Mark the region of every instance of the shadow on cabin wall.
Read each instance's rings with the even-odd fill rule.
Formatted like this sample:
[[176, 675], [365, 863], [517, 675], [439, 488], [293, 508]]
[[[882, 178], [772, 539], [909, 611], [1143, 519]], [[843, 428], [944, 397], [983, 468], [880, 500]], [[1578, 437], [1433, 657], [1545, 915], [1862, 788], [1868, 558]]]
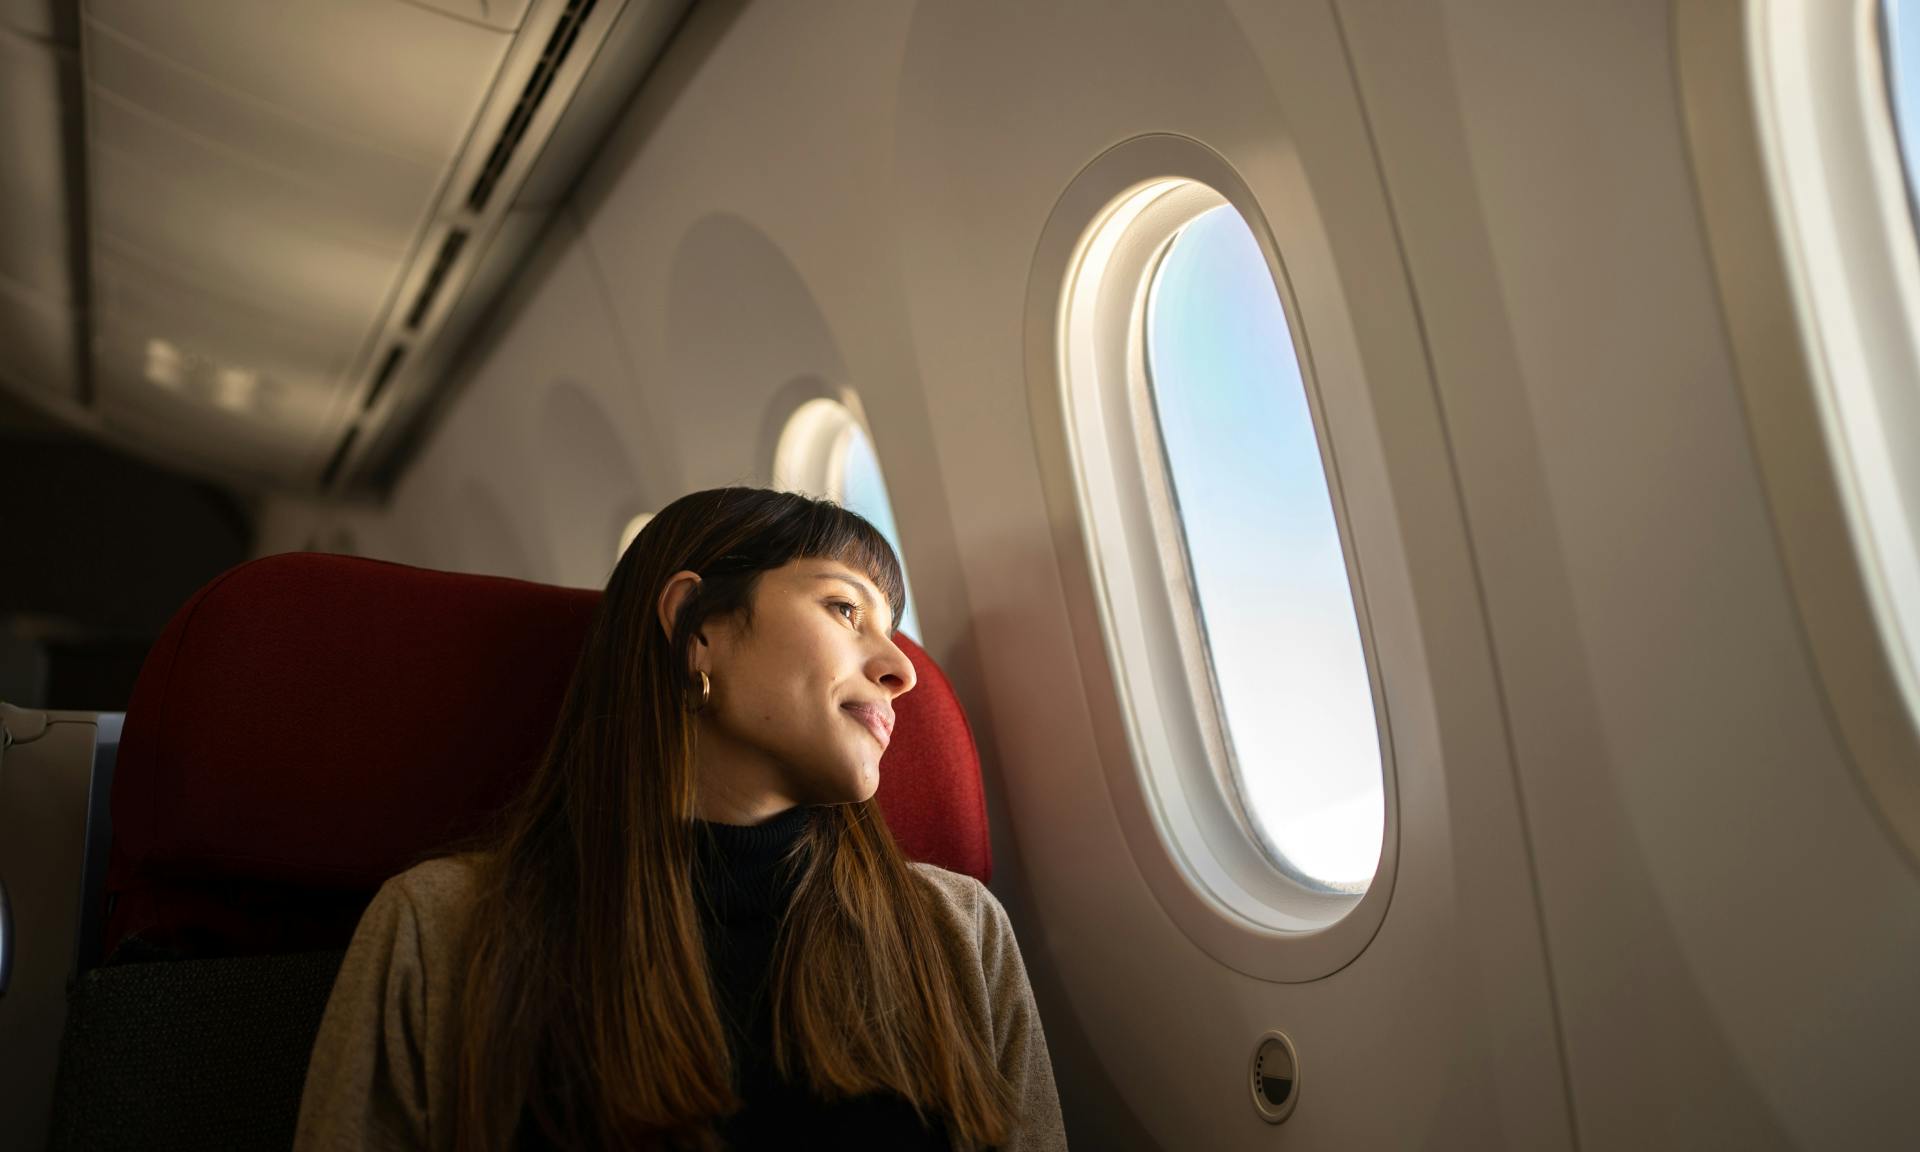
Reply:
[[248, 557], [253, 531], [251, 514], [240, 496], [216, 485], [172, 473], [99, 445], [0, 395], [0, 620], [0, 699], [25, 707], [123, 712], [147, 651], [175, 610], [204, 583]]

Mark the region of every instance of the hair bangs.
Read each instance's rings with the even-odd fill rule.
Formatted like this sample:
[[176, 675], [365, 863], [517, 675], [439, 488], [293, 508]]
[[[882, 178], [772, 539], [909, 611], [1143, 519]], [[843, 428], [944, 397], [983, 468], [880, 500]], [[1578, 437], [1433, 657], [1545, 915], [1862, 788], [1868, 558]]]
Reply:
[[898, 557], [884, 535], [864, 517], [837, 504], [816, 500], [805, 517], [804, 532], [796, 557], [833, 560], [866, 575], [884, 595], [891, 607], [893, 631], [905, 612], [906, 588]]

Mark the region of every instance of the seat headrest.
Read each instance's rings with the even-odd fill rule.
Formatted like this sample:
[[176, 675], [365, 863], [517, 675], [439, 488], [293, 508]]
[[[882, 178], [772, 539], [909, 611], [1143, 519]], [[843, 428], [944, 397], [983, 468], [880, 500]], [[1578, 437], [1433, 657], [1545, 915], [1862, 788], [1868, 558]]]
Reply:
[[[365, 890], [482, 827], [487, 816], [512, 797], [541, 756], [602, 593], [494, 577], [447, 573], [356, 557], [291, 552], [241, 564], [200, 589], [174, 616], [143, 664], [126, 720], [112, 796], [113, 845], [108, 887], [116, 899], [107, 941], [135, 932], [165, 937], [175, 890]], [[905, 854], [986, 880], [991, 866], [977, 753], [953, 688], [921, 648], [903, 637], [899, 642], [918, 672], [918, 687], [898, 700], [895, 734], [882, 763], [878, 800]]]

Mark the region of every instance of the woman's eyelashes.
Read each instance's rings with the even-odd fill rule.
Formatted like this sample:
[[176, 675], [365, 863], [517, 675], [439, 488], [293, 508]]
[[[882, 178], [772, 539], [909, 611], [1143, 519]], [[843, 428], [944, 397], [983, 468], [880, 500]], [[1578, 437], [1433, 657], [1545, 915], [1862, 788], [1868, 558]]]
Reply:
[[843, 608], [848, 610], [848, 614], [842, 618], [854, 624], [857, 629], [861, 620], [861, 612], [858, 606], [850, 602], [842, 600], [830, 601], [831, 608], [836, 611]]

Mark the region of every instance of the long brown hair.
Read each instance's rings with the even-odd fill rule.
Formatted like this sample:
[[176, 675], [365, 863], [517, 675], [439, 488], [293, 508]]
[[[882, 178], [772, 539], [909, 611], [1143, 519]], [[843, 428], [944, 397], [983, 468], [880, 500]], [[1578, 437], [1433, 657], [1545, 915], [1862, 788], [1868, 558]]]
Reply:
[[[704, 620], [734, 613], [748, 627], [759, 574], [800, 558], [831, 558], [870, 575], [900, 617], [905, 587], [891, 546], [866, 520], [832, 503], [762, 489], [726, 488], [693, 493], [668, 505], [645, 526], [610, 578], [543, 759], [488, 850], [473, 857], [479, 880], [472, 953], [461, 1003], [455, 1145], [465, 1152], [503, 1152], [525, 1142], [561, 1148], [714, 1147], [712, 1121], [739, 1108], [729, 1049], [705, 955], [693, 889], [696, 724], [687, 707], [691, 645]], [[981, 1028], [967, 1009], [939, 936], [932, 898], [901, 856], [875, 802], [815, 808], [796, 858], [799, 872], [773, 961], [774, 1062], [781, 1074], [828, 1100], [886, 1089], [905, 1097], [924, 1118], [938, 1114], [960, 1147], [1000, 1144], [1009, 1134], [1013, 1096]], [[671, 575], [685, 569], [703, 576], [666, 637], [654, 609]]]

